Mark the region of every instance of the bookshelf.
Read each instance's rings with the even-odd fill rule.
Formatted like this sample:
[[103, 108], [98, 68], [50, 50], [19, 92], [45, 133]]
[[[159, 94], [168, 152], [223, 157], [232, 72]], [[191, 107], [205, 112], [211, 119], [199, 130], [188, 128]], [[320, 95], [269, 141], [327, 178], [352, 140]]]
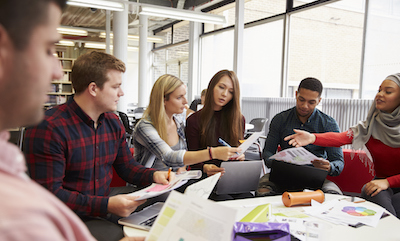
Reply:
[[49, 108], [53, 106], [65, 103], [69, 98], [71, 98], [74, 93], [70, 76], [72, 70], [72, 66], [75, 60], [74, 58], [69, 58], [59, 57], [60, 60], [63, 68], [63, 73], [64, 71], [63, 77], [59, 80], [54, 80], [51, 82], [51, 86], [49, 92], [48, 91], [49, 99], [46, 104], [45, 102], [45, 107]]

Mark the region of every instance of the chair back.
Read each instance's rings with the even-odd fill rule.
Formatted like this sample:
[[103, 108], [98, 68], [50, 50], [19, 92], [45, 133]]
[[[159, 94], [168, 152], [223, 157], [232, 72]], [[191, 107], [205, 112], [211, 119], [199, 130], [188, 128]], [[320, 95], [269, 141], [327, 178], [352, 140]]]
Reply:
[[250, 132], [259, 132], [263, 131], [267, 120], [267, 118], [255, 118], [250, 121], [251, 122], [249, 123], [254, 125], [254, 128], [247, 131]]

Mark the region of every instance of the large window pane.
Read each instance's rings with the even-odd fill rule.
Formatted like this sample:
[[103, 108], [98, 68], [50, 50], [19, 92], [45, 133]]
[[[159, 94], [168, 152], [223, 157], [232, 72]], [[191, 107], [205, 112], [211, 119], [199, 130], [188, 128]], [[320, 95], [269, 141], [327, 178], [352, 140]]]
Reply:
[[363, 79], [363, 89], [362, 98], [374, 98], [380, 84], [387, 75], [400, 72], [400, 47], [399, 43], [400, 35], [400, 0], [369, 0], [369, 13], [367, 21], [365, 55]]
[[[360, 75], [360, 71], [362, 51], [362, 43], [364, 14], [360, 10], [363, 4], [356, 0], [343, 0], [341, 5], [331, 4], [325, 5], [301, 12], [293, 14], [290, 21], [290, 29], [288, 71], [288, 85], [293, 87], [288, 89], [294, 91], [301, 80], [306, 77], [316, 77], [322, 81], [326, 90], [327, 98], [357, 98]], [[355, 10], [351, 10], [351, 6], [357, 6]], [[294, 92], [288, 93], [288, 96], [293, 96]], [[343, 88], [343, 94], [337, 91]], [[342, 5], [347, 1], [346, 8]], [[335, 91], [328, 91], [328, 89], [335, 89]]]
[[[257, 20], [262, 19], [273, 16], [279, 14], [284, 13], [286, 8], [286, 0], [250, 0], [245, 2], [244, 7], [244, 23], [248, 23]], [[227, 23], [222, 25], [209, 24], [205, 24], [205, 32], [207, 32], [223, 28], [229, 26], [233, 26], [235, 23], [235, 3], [232, 3], [225, 6], [212, 11], [210, 13], [221, 15], [226, 17]]]
[[201, 55], [201, 77], [200, 90], [206, 88], [213, 75], [220, 70], [225, 69], [233, 70], [233, 40], [234, 38], [232, 29], [231, 31], [226, 31], [218, 34], [207, 36], [202, 38]]
[[283, 20], [272, 22], [245, 29], [244, 34], [243, 57], [243, 76], [241, 80], [241, 91], [242, 97], [280, 97], [282, 53], [282, 42]]

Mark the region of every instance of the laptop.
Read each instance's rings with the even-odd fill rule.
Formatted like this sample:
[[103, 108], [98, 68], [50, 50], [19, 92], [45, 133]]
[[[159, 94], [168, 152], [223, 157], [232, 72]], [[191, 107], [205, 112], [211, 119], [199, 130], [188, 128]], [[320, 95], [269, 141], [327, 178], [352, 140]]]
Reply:
[[321, 189], [324, 182], [328, 173], [327, 171], [312, 166], [304, 165], [299, 165], [276, 160], [272, 160], [271, 169], [269, 180], [277, 185], [278, 191], [282, 193], [286, 191], [302, 191], [305, 189], [309, 189], [314, 190]]
[[[118, 222], [119, 224], [136, 228], [145, 230], [149, 230], [155, 221], [165, 202], [158, 202], [149, 206], [138, 212], [133, 212], [129, 217], [119, 219]], [[185, 195], [196, 196], [204, 199], [208, 199], [218, 180], [221, 174], [218, 173], [214, 175], [197, 182], [187, 187], [185, 191]]]
[[245, 193], [256, 190], [258, 186], [259, 181], [262, 171], [262, 160], [256, 160], [254, 161], [227, 161], [221, 163], [221, 167], [225, 168], [225, 173], [220, 179], [217, 184], [216, 190], [216, 194], [220, 195], [225, 194], [236, 194]]
[[158, 202], [149, 206], [138, 212], [134, 212], [129, 216], [128, 217], [119, 219], [118, 222], [119, 224], [136, 228], [146, 230], [150, 230], [151, 227], [156, 219], [164, 204], [164, 202]]

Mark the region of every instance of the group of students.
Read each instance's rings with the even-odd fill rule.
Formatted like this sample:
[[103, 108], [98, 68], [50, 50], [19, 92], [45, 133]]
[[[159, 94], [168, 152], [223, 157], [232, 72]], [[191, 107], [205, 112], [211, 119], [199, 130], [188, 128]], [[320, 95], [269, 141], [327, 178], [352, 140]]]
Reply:
[[[0, 2], [0, 118], [0, 204], [0, 240], [101, 240], [143, 240], [135, 238], [123, 238], [122, 228], [115, 223], [117, 218], [127, 216], [145, 202], [125, 194], [152, 183], [168, 184], [175, 176], [166, 171], [171, 167], [178, 173], [185, 170], [189, 164], [194, 169], [201, 169], [205, 176], [225, 171], [219, 167], [221, 161], [230, 160], [240, 149], [235, 147], [243, 137], [245, 120], [240, 110], [240, 92], [238, 79], [233, 71], [223, 70], [216, 73], [209, 83], [203, 108], [190, 116], [186, 126], [174, 116], [183, 112], [186, 103], [186, 88], [182, 81], [172, 75], [163, 75], [157, 80], [152, 89], [149, 106], [134, 131], [135, 159], [131, 154], [126, 140], [124, 127], [116, 115], [112, 113], [117, 107], [118, 100], [123, 94], [121, 87], [122, 75], [125, 71], [125, 64], [113, 56], [95, 51], [80, 56], [74, 64], [71, 76], [76, 95], [66, 103], [48, 110], [43, 117], [42, 110], [50, 80], [62, 78], [62, 71], [54, 52], [54, 45], [60, 37], [56, 30], [66, 0], [5, 0]], [[355, 149], [365, 145], [370, 151], [375, 163], [376, 179], [366, 184], [362, 193], [367, 199], [378, 203], [394, 214], [399, 214], [400, 163], [397, 159], [400, 142], [400, 106], [400, 74], [395, 74], [388, 77], [383, 81], [366, 120], [342, 134], [312, 134], [302, 131], [288, 137], [290, 145], [298, 146], [310, 144], [327, 145], [341, 145], [353, 142]], [[7, 142], [9, 135], [7, 129], [19, 126], [27, 126], [23, 148], [31, 179], [27, 176], [24, 157], [17, 147]], [[111, 189], [110, 184], [112, 177], [112, 166], [125, 181], [137, 185]], [[234, 147], [220, 146], [217, 138], [221, 138]], [[315, 163], [331, 171], [331, 166], [327, 167], [326, 162]], [[235, 159], [244, 160], [243, 154]]]

